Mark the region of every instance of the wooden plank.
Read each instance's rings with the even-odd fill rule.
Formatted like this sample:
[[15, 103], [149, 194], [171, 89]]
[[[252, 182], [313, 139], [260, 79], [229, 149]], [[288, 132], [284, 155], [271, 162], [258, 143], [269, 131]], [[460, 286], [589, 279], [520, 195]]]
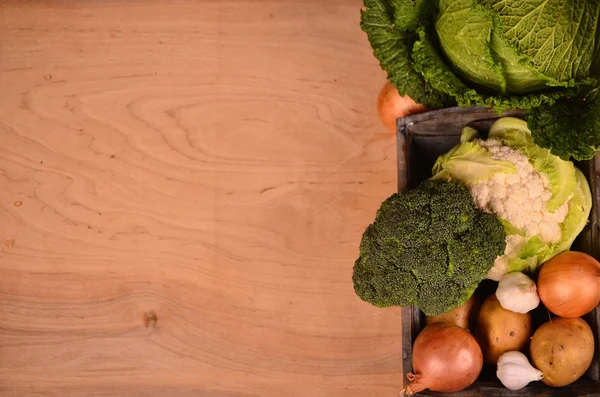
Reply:
[[304, 1], [28, 1], [0, 2], [0, 332], [0, 395], [89, 396], [352, 396], [395, 395], [402, 385], [400, 309], [380, 310], [358, 300], [350, 279], [360, 237], [381, 202], [396, 189], [395, 140], [377, 120], [375, 100], [385, 79], [359, 26], [360, 0]]

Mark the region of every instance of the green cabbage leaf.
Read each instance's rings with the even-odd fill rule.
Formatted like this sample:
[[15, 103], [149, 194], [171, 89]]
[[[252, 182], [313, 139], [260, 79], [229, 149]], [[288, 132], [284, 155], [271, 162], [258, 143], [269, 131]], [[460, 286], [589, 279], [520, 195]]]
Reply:
[[[492, 108], [499, 113], [508, 110], [520, 109], [532, 113], [531, 129], [536, 143], [557, 153], [563, 158], [590, 159], [600, 148], [600, 133], [589, 128], [600, 124], [600, 100], [596, 94], [600, 85], [600, 0], [364, 0], [365, 9], [361, 11], [361, 26], [367, 35], [375, 56], [400, 94], [408, 96], [431, 109], [455, 106], [481, 106]], [[587, 138], [580, 143], [578, 125], [583, 124]], [[587, 120], [580, 120], [582, 104], [588, 107]], [[558, 130], [574, 120], [575, 124], [568, 130]], [[551, 110], [558, 104], [562, 110], [556, 114]]]

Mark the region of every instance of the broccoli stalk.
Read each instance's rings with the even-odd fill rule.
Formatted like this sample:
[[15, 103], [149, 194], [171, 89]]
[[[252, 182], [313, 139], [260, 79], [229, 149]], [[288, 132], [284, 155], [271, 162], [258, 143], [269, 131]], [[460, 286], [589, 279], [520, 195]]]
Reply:
[[361, 299], [378, 307], [416, 305], [427, 315], [437, 315], [448, 311], [465, 303], [493, 266], [495, 258], [505, 252], [505, 234], [503, 226], [498, 218], [477, 208], [468, 190], [459, 183], [441, 179], [424, 181], [417, 188], [393, 195], [383, 202], [377, 213], [375, 222], [367, 227], [363, 235], [360, 246], [360, 256], [354, 266], [353, 280], [356, 293]]

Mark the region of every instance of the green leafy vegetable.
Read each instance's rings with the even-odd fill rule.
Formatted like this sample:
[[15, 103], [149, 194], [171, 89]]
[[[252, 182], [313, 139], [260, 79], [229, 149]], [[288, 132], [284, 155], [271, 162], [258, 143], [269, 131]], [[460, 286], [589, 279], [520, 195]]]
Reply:
[[502, 224], [498, 218], [477, 208], [468, 190], [460, 184], [441, 179], [421, 183], [417, 188], [392, 195], [382, 203], [375, 220], [364, 232], [360, 246], [360, 258], [355, 262], [353, 280], [356, 293], [362, 299], [378, 307], [416, 305], [427, 315], [441, 314], [465, 303], [492, 267], [496, 258], [505, 251], [505, 233]]
[[[595, 0], [477, 0], [495, 20], [495, 35], [503, 43], [492, 43], [492, 47], [501, 46], [508, 47], [504, 50], [511, 55], [499, 59], [503, 67], [509, 74], [514, 67], [521, 73], [525, 73], [524, 78], [508, 79], [508, 89], [517, 92], [526, 92], [546, 86], [574, 86], [580, 84], [595, 84], [594, 80], [589, 78], [594, 51], [598, 44], [597, 30], [600, 10], [600, 3]], [[519, 64], [513, 64], [510, 60], [516, 60]]]
[[576, 177], [577, 185], [573, 196], [569, 202], [569, 211], [565, 220], [561, 225], [563, 238], [556, 248], [556, 251], [561, 252], [569, 249], [579, 234], [587, 224], [590, 211], [592, 207], [592, 198], [589, 184], [584, 174], [578, 169], [576, 169]]
[[398, 10], [404, 11], [397, 14], [390, 2], [378, 0], [365, 0], [366, 11], [361, 11], [361, 27], [366, 32], [374, 50], [374, 54], [381, 63], [383, 68], [387, 70], [390, 81], [397, 89], [401, 96], [409, 94], [412, 99], [430, 108], [440, 108], [446, 106], [451, 106], [456, 103], [449, 96], [435, 90], [412, 68], [410, 56], [413, 45], [418, 36], [414, 33], [423, 13], [428, 16], [428, 12], [418, 12], [420, 7], [431, 6], [432, 2], [419, 2], [418, 7], [413, 7], [412, 2], [394, 2]]
[[490, 39], [494, 28], [493, 19], [479, 8], [474, 8], [471, 0], [440, 0], [438, 17], [435, 23], [435, 28], [438, 34], [441, 46], [450, 62], [461, 76], [482, 86], [493, 88], [500, 92], [506, 92], [506, 82], [500, 65], [492, 56]]
[[577, 160], [585, 160], [593, 157], [600, 147], [600, 100], [583, 103], [564, 100], [553, 106], [542, 106], [531, 111], [528, 118], [528, 122], [531, 128], [534, 139], [539, 145], [550, 148], [553, 153], [564, 159], [572, 157]]
[[468, 186], [491, 178], [498, 173], [509, 174], [513, 174], [518, 171], [512, 162], [493, 159], [490, 152], [485, 148], [474, 142], [466, 141], [460, 145], [456, 146], [447, 153], [439, 157], [434, 167], [435, 172], [432, 179], [449, 178], [455, 179]]
[[[537, 118], [530, 126], [537, 143], [558, 152], [564, 157], [572, 154], [578, 158], [590, 158], [600, 146], [600, 133], [589, 133], [585, 143], [577, 147], [582, 101], [596, 114], [592, 119], [597, 120], [598, 107], [589, 95], [600, 86], [600, 1], [590, 0], [364, 0], [366, 9], [362, 11], [361, 27], [366, 33], [376, 56], [389, 79], [402, 95], [407, 95], [429, 108], [478, 105], [493, 108], [498, 112], [510, 109], [533, 111]], [[573, 121], [573, 129], [562, 133], [566, 137], [559, 141], [556, 127], [540, 129], [542, 125], [561, 126]], [[586, 121], [582, 127], [585, 132], [596, 121]], [[561, 111], [551, 115], [554, 104], [558, 101]], [[569, 143], [561, 149], [556, 149], [565, 140]]]

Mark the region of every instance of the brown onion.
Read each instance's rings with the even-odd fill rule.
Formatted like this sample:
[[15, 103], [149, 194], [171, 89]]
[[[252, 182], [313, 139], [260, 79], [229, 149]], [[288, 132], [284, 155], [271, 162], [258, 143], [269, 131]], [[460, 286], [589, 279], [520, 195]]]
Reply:
[[406, 375], [411, 382], [401, 393], [401, 395], [412, 395], [426, 389], [441, 392], [454, 392], [462, 390], [474, 383], [482, 370], [483, 362], [482, 350], [475, 339], [467, 330], [454, 325], [437, 323], [426, 327], [419, 333], [414, 344], [412, 359], [413, 372]]
[[582, 252], [568, 251], [555, 256], [543, 264], [538, 276], [537, 285], [539, 297], [548, 310], [561, 317], [568, 318], [575, 318], [585, 315], [594, 309], [600, 303], [600, 263], [592, 257]]
[[395, 87], [388, 81], [379, 93], [377, 104], [378, 113], [383, 124], [390, 132], [395, 133], [396, 131], [396, 119], [408, 116], [412, 114], [423, 112], [427, 110], [423, 105], [416, 103], [413, 99], [408, 96], [401, 96]]

